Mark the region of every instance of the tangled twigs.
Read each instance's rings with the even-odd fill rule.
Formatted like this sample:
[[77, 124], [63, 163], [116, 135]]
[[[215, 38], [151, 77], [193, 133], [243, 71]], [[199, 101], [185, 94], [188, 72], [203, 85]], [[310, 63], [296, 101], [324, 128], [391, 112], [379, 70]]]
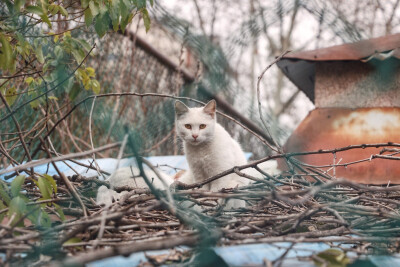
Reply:
[[[51, 162], [57, 172], [63, 180], [72, 196], [77, 200], [82, 208], [84, 216], [86, 217], [88, 216], [87, 211], [87, 209], [84, 204], [75, 187], [74, 186], [64, 174], [58, 168], [54, 161]], [[40, 140], [42, 144], [43, 148], [47, 154], [50, 160], [51, 159], [52, 159], [51, 153], [50, 152], [46, 145], [44, 140], [40, 137]]]
[[99, 250], [89, 253], [82, 253], [79, 255], [73, 257], [67, 258], [63, 264], [67, 266], [73, 266], [80, 265], [96, 260], [103, 259], [109, 257], [118, 255], [127, 256], [135, 252], [156, 250], [172, 248], [178, 246], [195, 246], [197, 243], [199, 238], [198, 235], [188, 235], [186, 236], [180, 236], [170, 237], [161, 239], [146, 241], [141, 241], [135, 242], [135, 246], [117, 246], [109, 248]]
[[[26, 155], [29, 161], [33, 160], [32, 159], [30, 153], [30, 152], [22, 135], [21, 127], [20, 126], [14, 115], [11, 110], [10, 106], [8, 105], [7, 101], [1, 92], [0, 93], [0, 98], [5, 106], [6, 106], [7, 110], [11, 115], [13, 121], [16, 127], [19, 139], [22, 145]], [[33, 169], [32, 172], [33, 174]]]
[[[55, 242], [61, 245], [60, 249], [75, 255], [66, 259], [62, 264], [81, 264], [116, 255], [128, 255], [134, 252], [172, 248], [180, 245], [195, 246], [205, 237], [202, 228], [193, 227], [193, 223], [201, 222], [202, 226], [217, 230], [209, 232], [222, 245], [286, 242], [296, 244], [300, 242], [322, 242], [336, 242], [353, 244], [355, 249], [369, 243], [362, 253], [369, 253], [373, 250], [385, 248], [389, 252], [397, 252], [400, 239], [396, 225], [400, 218], [397, 212], [400, 205], [399, 186], [384, 187], [362, 185], [341, 179], [324, 182], [319, 185], [296, 182], [298, 178], [268, 175], [278, 181], [285, 182], [280, 185], [267, 177], [268, 183], [258, 181], [253, 185], [241, 188], [211, 192], [198, 189], [172, 192], [169, 198], [165, 192], [155, 191], [159, 200], [147, 189], [131, 191], [125, 199], [116, 202], [110, 207], [105, 209], [85, 203], [91, 214], [86, 218], [77, 218], [54, 226], [47, 231], [39, 232], [17, 227], [13, 230], [2, 226], [5, 236], [0, 241], [0, 251], [7, 251], [12, 249], [20, 251], [29, 251], [30, 247], [24, 246], [31, 240], [41, 240], [46, 248]], [[246, 208], [222, 211], [215, 200], [219, 198], [238, 198], [246, 200], [248, 204]], [[164, 209], [163, 201], [167, 201], [172, 197], [178, 208], [170, 212]], [[76, 190], [81, 190], [91, 180], [79, 179], [80, 185]], [[197, 217], [191, 209], [199, 209], [203, 211], [201, 217]], [[73, 237], [79, 241], [75, 244], [64, 242]], [[44, 242], [51, 232], [53, 243]], [[64, 193], [58, 193], [58, 197], [68, 201]], [[13, 232], [23, 233], [15, 236]], [[272, 181], [275, 188], [270, 187]], [[282, 261], [286, 257], [282, 253]]]

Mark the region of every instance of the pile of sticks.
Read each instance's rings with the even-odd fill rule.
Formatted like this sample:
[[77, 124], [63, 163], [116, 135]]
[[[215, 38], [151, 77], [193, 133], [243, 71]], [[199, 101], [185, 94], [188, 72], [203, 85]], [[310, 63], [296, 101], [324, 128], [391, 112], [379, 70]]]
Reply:
[[[6, 255], [3, 263], [40, 265], [47, 262], [67, 264], [81, 264], [118, 255], [128, 255], [135, 252], [178, 248], [182, 246], [193, 247], [187, 254], [176, 251], [180, 257], [174, 257], [175, 263], [187, 261], [201, 248], [213, 246], [226, 246], [242, 244], [288, 242], [295, 244], [301, 242], [325, 242], [344, 251], [351, 251], [361, 255], [368, 255], [375, 252], [394, 253], [399, 252], [399, 224], [400, 186], [369, 186], [331, 177], [328, 172], [322, 170], [285, 172], [279, 175], [272, 176], [257, 167], [262, 162], [279, 158], [290, 159], [294, 154], [278, 154], [247, 164], [236, 167], [196, 184], [186, 185], [177, 182], [168, 190], [125, 188], [119, 190], [130, 190], [123, 197], [107, 207], [97, 205], [94, 199], [99, 186], [108, 184], [93, 177], [54, 175], [58, 190], [50, 200], [38, 200], [41, 196], [36, 185], [30, 179], [26, 179], [22, 188], [26, 196], [32, 201], [29, 205], [56, 203], [63, 208], [66, 219], [62, 220], [57, 216], [50, 204], [46, 207], [53, 221], [50, 228], [39, 228], [32, 224], [27, 223], [23, 226], [4, 223], [0, 225], [0, 252]], [[227, 188], [217, 192], [205, 191], [200, 187], [229, 173], [235, 173], [253, 181], [249, 186], [238, 188]], [[225, 200], [235, 198], [246, 200], [246, 207], [228, 210], [224, 208]], [[259, 171], [263, 178], [252, 177], [241, 171], [247, 168], [254, 168]], [[30, 162], [16, 167], [18, 171], [30, 169], [35, 163]], [[167, 257], [159, 262], [149, 258], [154, 265], [166, 263], [171, 258]], [[373, 144], [385, 147], [400, 147], [398, 144]], [[47, 163], [58, 161], [60, 157], [46, 159]], [[336, 153], [336, 151], [318, 151], [309, 153]], [[360, 145], [341, 149], [363, 149]], [[0, 211], [0, 215], [7, 213], [7, 208]], [[68, 159], [67, 155], [61, 159]], [[110, 149], [110, 145], [104, 149]]]

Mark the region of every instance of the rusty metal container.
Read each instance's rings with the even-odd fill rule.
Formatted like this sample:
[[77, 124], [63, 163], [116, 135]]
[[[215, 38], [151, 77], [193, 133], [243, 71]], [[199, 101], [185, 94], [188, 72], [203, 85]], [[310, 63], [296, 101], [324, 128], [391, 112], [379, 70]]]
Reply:
[[[340, 148], [352, 145], [383, 143], [400, 143], [400, 34], [392, 35], [309, 51], [302, 51], [287, 54], [282, 60], [277, 63], [279, 67], [288, 78], [301, 90], [306, 94], [315, 105], [316, 109], [311, 112], [298, 127], [287, 141], [284, 147], [285, 152], [301, 152]], [[373, 160], [346, 166], [339, 166], [334, 169], [330, 169], [329, 174], [341, 178], [346, 178], [357, 182], [371, 184], [385, 184], [390, 183], [400, 184], [400, 161], [384, 159], [373, 159]], [[344, 151], [336, 153], [336, 160], [332, 154], [307, 155], [297, 158], [305, 163], [318, 166], [331, 165], [335, 163], [345, 164], [364, 159], [368, 159], [375, 154], [379, 154], [382, 148], [367, 148]], [[285, 169], [285, 163], [281, 161], [279, 165], [281, 169]]]
[[[321, 149], [333, 149], [352, 145], [385, 143], [389, 142], [400, 143], [400, 108], [392, 107], [386, 107], [384, 108], [360, 108], [356, 109], [340, 108], [318, 108], [310, 112], [308, 116], [304, 119], [285, 144], [284, 149], [285, 152], [294, 152], [317, 151]], [[364, 162], [343, 166], [339, 166], [334, 169], [328, 167], [322, 168], [326, 170], [330, 169], [328, 174], [332, 176], [335, 174], [337, 178], [345, 178], [354, 181], [367, 184], [400, 184], [400, 161], [384, 159], [374, 159]], [[363, 148], [339, 152], [336, 153], [336, 160], [333, 154], [322, 154], [299, 156], [295, 158], [303, 162], [317, 166], [337, 164], [345, 164], [364, 159], [368, 159], [375, 154], [379, 154], [383, 147], [379, 148]], [[286, 169], [284, 162], [280, 161], [278, 166], [282, 169]]]

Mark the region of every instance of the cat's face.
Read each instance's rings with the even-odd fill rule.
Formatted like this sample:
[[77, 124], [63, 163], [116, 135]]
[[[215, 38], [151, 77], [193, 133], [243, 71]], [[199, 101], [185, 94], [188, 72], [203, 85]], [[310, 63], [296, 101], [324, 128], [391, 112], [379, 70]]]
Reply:
[[175, 101], [176, 127], [177, 133], [180, 138], [184, 141], [192, 145], [198, 145], [212, 140], [214, 136], [216, 120], [216, 104], [215, 100], [211, 100], [211, 101], [201, 108], [189, 108], [180, 101]]

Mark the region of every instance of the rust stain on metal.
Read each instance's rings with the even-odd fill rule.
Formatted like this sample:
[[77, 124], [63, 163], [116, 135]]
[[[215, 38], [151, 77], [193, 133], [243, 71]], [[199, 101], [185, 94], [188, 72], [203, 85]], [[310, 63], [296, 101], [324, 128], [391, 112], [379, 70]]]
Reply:
[[332, 108], [336, 107], [349, 108], [382, 107], [400, 107], [400, 60], [392, 58], [379, 63], [381, 65], [373, 65], [359, 61], [351, 61], [343, 62], [339, 61], [321, 62], [316, 62], [315, 89], [314, 87], [315, 103], [315, 107], [327, 107]]
[[393, 49], [393, 54], [390, 56], [396, 57], [400, 59], [400, 34], [394, 34], [376, 38], [370, 39], [357, 42], [329, 47], [315, 50], [299, 52], [293, 52], [288, 54], [283, 58], [300, 59], [314, 61], [348, 60], [359, 60], [367, 58], [372, 55], [392, 51]]
[[[383, 143], [389, 142], [400, 143], [400, 108], [361, 108], [355, 109], [333, 108], [319, 108], [312, 111], [293, 133], [284, 146], [284, 152], [299, 152], [314, 151], [322, 149], [331, 149], [349, 146], [349, 145]], [[386, 184], [390, 181], [391, 184], [400, 184], [400, 162], [396, 160], [378, 159], [352, 165], [336, 167], [336, 178], [345, 178], [357, 182], [368, 184]], [[336, 163], [343, 164], [369, 158], [375, 154], [379, 154], [382, 148], [367, 148], [363, 149], [355, 149], [336, 153]], [[335, 157], [331, 154], [318, 154], [301, 156], [296, 158], [304, 163], [321, 166], [333, 164]], [[279, 162], [280, 168], [285, 169], [283, 160]], [[333, 175], [333, 168], [328, 174]]]

